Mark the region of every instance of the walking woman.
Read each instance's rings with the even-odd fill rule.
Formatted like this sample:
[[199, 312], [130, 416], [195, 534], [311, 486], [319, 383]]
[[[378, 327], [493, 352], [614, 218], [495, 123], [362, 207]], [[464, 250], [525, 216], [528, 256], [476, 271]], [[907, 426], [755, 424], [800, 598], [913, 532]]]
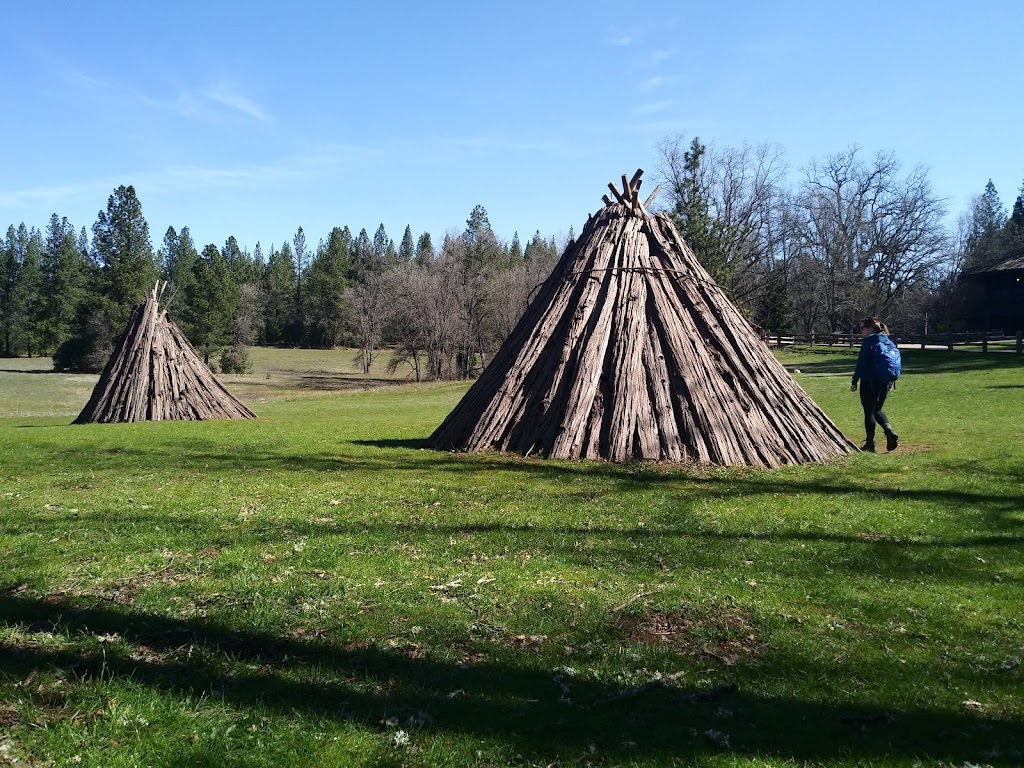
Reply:
[[897, 448], [899, 438], [882, 409], [890, 389], [900, 374], [901, 364], [899, 352], [894, 343], [889, 339], [887, 326], [876, 317], [863, 318], [861, 330], [863, 340], [852, 380], [851, 392], [856, 392], [860, 382], [860, 398], [864, 413], [866, 441], [860, 450], [875, 453], [875, 441], [876, 423], [881, 426], [886, 438], [886, 449], [891, 452]]

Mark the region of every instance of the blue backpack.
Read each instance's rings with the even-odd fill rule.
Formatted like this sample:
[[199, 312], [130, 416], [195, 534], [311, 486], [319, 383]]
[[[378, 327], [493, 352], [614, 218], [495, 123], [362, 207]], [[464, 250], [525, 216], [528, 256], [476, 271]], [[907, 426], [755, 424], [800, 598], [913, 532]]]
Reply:
[[894, 384], [901, 375], [901, 357], [899, 349], [893, 341], [886, 334], [879, 334], [878, 340], [873, 349], [872, 371], [874, 379], [887, 384]]

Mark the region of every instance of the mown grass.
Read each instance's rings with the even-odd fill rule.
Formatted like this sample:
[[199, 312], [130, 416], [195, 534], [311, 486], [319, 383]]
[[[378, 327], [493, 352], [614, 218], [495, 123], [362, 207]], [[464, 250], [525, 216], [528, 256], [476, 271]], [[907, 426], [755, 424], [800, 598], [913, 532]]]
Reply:
[[[0, 759], [38, 765], [153, 766], [774, 765], [1019, 765], [1024, 759], [1023, 600], [1024, 367], [1016, 357], [907, 351], [903, 378], [887, 409], [902, 438], [900, 451], [772, 472], [549, 462], [493, 455], [459, 456], [418, 448], [464, 390], [463, 385], [391, 386], [367, 392], [283, 386], [255, 406], [261, 418], [252, 422], [67, 426], [67, 418], [0, 419]], [[860, 439], [860, 407], [848, 388], [851, 353], [794, 351], [779, 355], [852, 439]], [[303, 362], [270, 353], [262, 364], [301, 379]], [[349, 375], [322, 358], [307, 366], [330, 379]], [[27, 403], [36, 384], [18, 384]], [[56, 375], [8, 373], [35, 381]]]

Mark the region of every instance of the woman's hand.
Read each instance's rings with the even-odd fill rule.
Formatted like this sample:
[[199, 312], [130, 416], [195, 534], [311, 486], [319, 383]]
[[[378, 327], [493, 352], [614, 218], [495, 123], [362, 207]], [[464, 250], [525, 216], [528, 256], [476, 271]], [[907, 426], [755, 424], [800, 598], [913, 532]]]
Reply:
[[852, 392], [856, 392], [858, 388], [858, 385], [856, 384], [852, 384], [850, 390]]

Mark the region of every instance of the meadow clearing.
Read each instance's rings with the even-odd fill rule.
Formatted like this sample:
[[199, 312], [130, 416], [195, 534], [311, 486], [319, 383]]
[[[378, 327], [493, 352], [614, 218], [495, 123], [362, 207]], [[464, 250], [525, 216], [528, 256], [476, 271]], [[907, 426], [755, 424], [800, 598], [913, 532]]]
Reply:
[[[259, 413], [256, 421], [69, 426], [96, 378], [48, 373], [48, 360], [0, 360], [0, 766], [529, 766], [1022, 765], [1024, 760], [1024, 365], [1019, 356], [907, 350], [904, 376], [886, 409], [902, 438], [899, 451], [772, 471], [552, 462], [508, 456], [443, 454], [418, 447], [467, 388], [465, 384], [410, 384], [399, 374], [357, 375], [352, 352], [255, 349], [253, 375], [224, 377], [229, 388]], [[778, 353], [800, 382], [853, 441], [862, 439], [861, 411], [848, 385], [853, 352], [803, 349]]]

